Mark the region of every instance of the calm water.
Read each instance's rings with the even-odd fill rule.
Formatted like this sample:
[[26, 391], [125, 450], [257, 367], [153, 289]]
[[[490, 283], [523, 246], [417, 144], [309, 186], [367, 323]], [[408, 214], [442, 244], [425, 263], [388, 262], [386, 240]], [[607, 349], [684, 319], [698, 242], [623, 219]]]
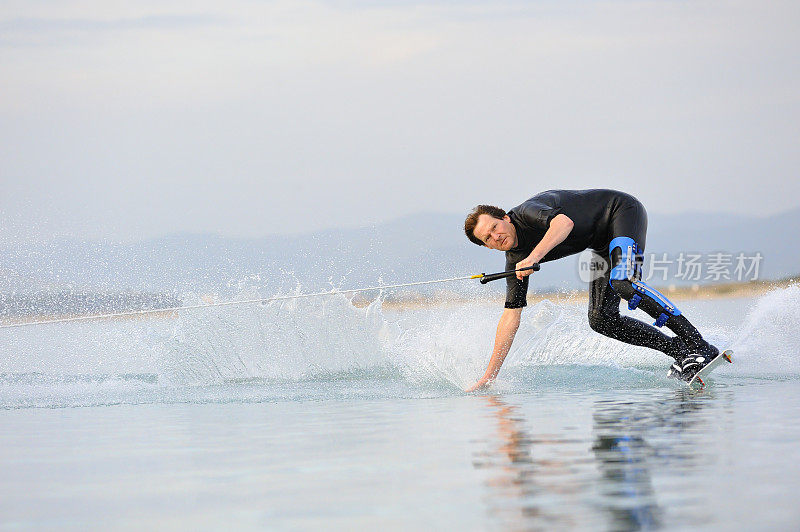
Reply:
[[665, 379], [666, 357], [616, 343], [588, 331], [583, 306], [546, 302], [526, 310], [516, 344], [492, 393], [469, 396], [460, 391], [480, 375], [485, 366], [499, 309], [480, 303], [419, 311], [382, 312], [379, 304], [357, 310], [341, 297], [316, 305], [288, 305], [185, 314], [175, 324], [161, 321], [67, 325], [0, 331], [0, 530], [100, 529], [393, 529], [548, 530], [552, 529], [629, 530], [643, 529], [796, 530], [800, 525], [796, 493], [800, 485], [800, 289], [793, 287], [758, 299], [689, 303], [679, 305], [717, 343], [735, 349], [735, 364], [716, 372], [711, 387], [697, 393]]

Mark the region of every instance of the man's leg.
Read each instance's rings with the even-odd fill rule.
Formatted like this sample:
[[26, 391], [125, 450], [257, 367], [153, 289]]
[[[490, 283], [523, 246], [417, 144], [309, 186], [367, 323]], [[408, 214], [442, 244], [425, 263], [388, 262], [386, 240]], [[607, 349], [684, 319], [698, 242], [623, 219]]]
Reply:
[[632, 237], [618, 237], [613, 239], [609, 246], [611, 268], [609, 284], [618, 295], [627, 300], [630, 309], [640, 308], [654, 318], [656, 327], [666, 326], [676, 334], [679, 340], [672, 341], [671, 352], [667, 352], [679, 361], [686, 355], [693, 353], [713, 358], [718, 354], [718, 350], [705, 341], [700, 333], [664, 295], [641, 281], [642, 250]]
[[[685, 346], [676, 344], [672, 339], [654, 327], [628, 316], [621, 316], [619, 312], [620, 297], [612, 288], [609, 282], [610, 278], [610, 267], [607, 267], [604, 275], [592, 281], [590, 288], [589, 323], [592, 329], [601, 334], [629, 344], [655, 349], [675, 358], [685, 350]], [[608, 259], [603, 259], [608, 266]]]

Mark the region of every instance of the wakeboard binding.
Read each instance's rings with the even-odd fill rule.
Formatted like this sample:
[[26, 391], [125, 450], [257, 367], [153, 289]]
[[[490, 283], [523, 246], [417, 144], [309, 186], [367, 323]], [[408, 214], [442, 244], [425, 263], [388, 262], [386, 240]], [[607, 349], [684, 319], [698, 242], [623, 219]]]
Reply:
[[691, 354], [676, 362], [669, 369], [667, 375], [668, 377], [677, 379], [695, 388], [702, 388], [706, 386], [706, 379], [713, 369], [723, 362], [732, 363], [732, 350], [727, 349], [712, 357], [701, 354]]

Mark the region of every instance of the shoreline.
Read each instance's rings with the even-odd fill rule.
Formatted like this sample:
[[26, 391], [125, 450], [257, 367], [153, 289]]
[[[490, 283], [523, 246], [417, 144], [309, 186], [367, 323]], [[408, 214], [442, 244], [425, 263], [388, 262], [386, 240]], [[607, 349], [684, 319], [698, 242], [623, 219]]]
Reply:
[[[709, 285], [675, 286], [657, 286], [653, 287], [668, 297], [678, 301], [732, 299], [742, 297], [757, 297], [773, 290], [787, 288], [800, 282], [800, 276], [772, 281], [754, 281], [725, 283]], [[406, 310], [437, 307], [480, 301], [502, 304], [505, 297], [472, 298], [458, 297], [454, 296], [437, 299], [428, 297], [388, 300], [383, 301], [383, 308], [393, 310]], [[589, 289], [579, 290], [566, 290], [532, 291], [528, 293], [527, 298], [528, 304], [537, 303], [546, 300], [554, 300], [558, 302], [576, 303], [589, 302]], [[360, 308], [367, 306], [371, 301], [360, 301], [353, 304]]]

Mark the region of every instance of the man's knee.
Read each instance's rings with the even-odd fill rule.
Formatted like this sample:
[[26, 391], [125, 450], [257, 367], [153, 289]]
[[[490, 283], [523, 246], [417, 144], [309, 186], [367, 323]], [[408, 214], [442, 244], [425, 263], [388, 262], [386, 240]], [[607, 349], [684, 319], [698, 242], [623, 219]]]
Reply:
[[636, 292], [630, 279], [611, 279], [610, 284], [612, 288], [622, 299], [629, 300], [636, 294]]
[[610, 283], [612, 287], [619, 296], [628, 301], [628, 307], [631, 311], [639, 307], [652, 317], [656, 319], [655, 325], [661, 328], [671, 316], [676, 316], [681, 314], [680, 310], [661, 293], [638, 280], [612, 279]]
[[643, 259], [643, 251], [635, 241], [629, 237], [616, 237], [609, 243], [609, 257], [612, 267], [610, 273], [610, 280], [632, 280], [641, 278]]

